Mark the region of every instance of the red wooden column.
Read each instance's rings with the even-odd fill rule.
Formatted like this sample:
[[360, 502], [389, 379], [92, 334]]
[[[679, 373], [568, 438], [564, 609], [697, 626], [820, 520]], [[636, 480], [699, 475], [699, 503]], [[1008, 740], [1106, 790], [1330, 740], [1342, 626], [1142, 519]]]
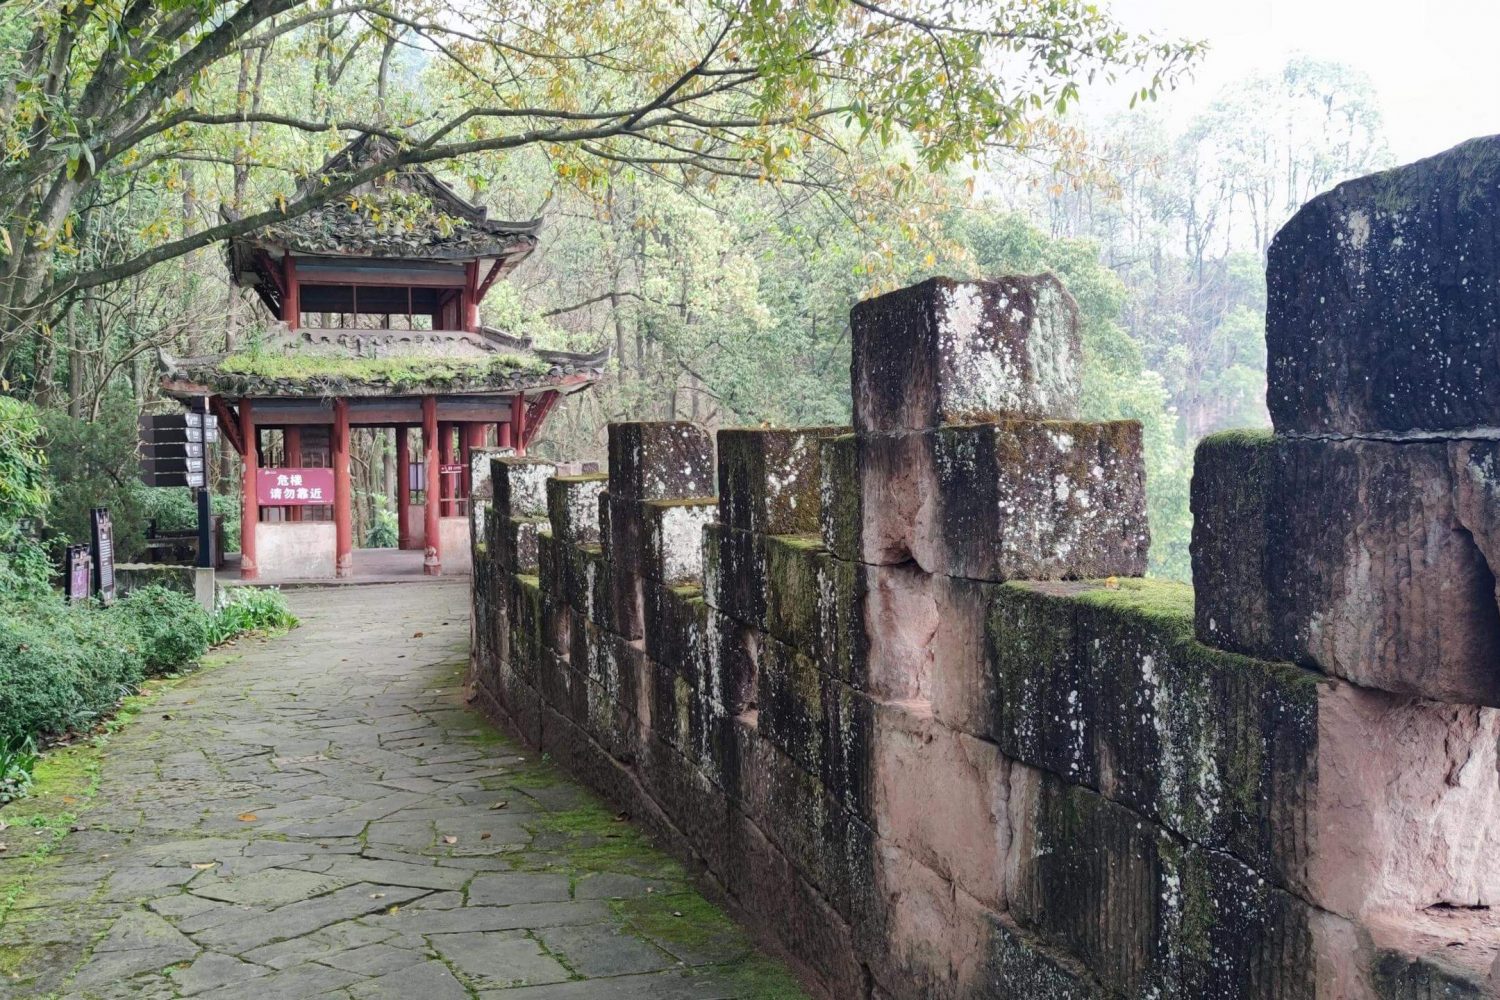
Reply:
[[293, 256], [289, 252], [284, 259], [284, 266], [286, 291], [282, 310], [283, 314], [282, 318], [293, 331], [300, 327], [300, 285]]
[[256, 559], [256, 528], [259, 518], [259, 508], [257, 492], [258, 452], [252, 402], [248, 399], [241, 399], [239, 410], [240, 437], [243, 444], [242, 461], [243, 474], [242, 483], [241, 558], [241, 579], [249, 580], [258, 578], [258, 565]]
[[[454, 442], [454, 425], [450, 423], [441, 423], [439, 427], [440, 453], [442, 466], [452, 466], [456, 461]], [[440, 478], [443, 501], [440, 516], [452, 516], [454, 512], [454, 501], [458, 488], [458, 477], [443, 473]]]
[[334, 473], [334, 514], [336, 534], [336, 578], [346, 578], [352, 575], [352, 491], [350, 461], [350, 434], [348, 400], [340, 398], [333, 401], [334, 421], [332, 440], [332, 454]]
[[465, 265], [465, 284], [461, 301], [463, 328], [470, 332], [477, 332], [479, 328], [479, 295], [478, 262], [472, 261]]
[[[465, 501], [471, 496], [470, 464], [470, 457], [472, 438], [471, 430], [473, 425], [469, 422], [461, 422], [457, 425], [459, 433], [459, 460], [462, 467], [460, 474], [457, 478], [456, 494]], [[458, 504], [454, 504], [456, 514]]]
[[425, 575], [441, 575], [441, 542], [439, 534], [440, 462], [438, 447], [438, 425], [436, 415], [436, 397], [426, 396], [422, 399], [423, 413], [423, 430], [424, 460], [426, 464], [425, 549], [423, 571]]
[[526, 409], [524, 396], [519, 394], [512, 398], [511, 427], [512, 446], [517, 455], [524, 455], [526, 451]]
[[[301, 437], [300, 426], [289, 426], [283, 428], [284, 456], [284, 464], [293, 468], [302, 468]], [[287, 520], [298, 522], [303, 521], [303, 508], [299, 505], [287, 507]]]
[[505, 448], [509, 448], [513, 447], [511, 428], [510, 422], [506, 421], [497, 423], [497, 447]]
[[485, 448], [488, 428], [485, 423], [477, 422], [465, 423], [466, 434], [463, 461], [464, 465], [463, 480], [465, 496], [469, 498], [468, 510], [473, 511], [473, 467], [472, 454], [473, 450]]
[[409, 486], [410, 468], [409, 430], [406, 425], [397, 425], [395, 429], [396, 445], [397, 482], [396, 487], [396, 509], [398, 520], [398, 549], [403, 550], [408, 549], [411, 543], [410, 532], [408, 523], [410, 511], [410, 490]]

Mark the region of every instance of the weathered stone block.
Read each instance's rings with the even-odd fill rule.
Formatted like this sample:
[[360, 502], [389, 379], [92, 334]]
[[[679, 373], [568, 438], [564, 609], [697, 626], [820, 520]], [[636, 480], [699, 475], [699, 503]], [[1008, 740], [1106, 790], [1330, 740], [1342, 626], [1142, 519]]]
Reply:
[[920, 430], [1002, 416], [1070, 418], [1076, 414], [1082, 358], [1077, 305], [1054, 275], [1037, 275], [964, 282], [939, 277], [859, 303], [852, 310], [854, 426], [858, 433]]
[[989, 425], [948, 428], [935, 432], [932, 449], [935, 472], [930, 515], [918, 522], [912, 542], [913, 555], [928, 572], [984, 580], [1041, 579], [1142, 575], [1150, 539], [1145, 510], [1145, 478], [1140, 425], [1133, 421], [1103, 423], [1012, 421]]
[[510, 666], [525, 682], [534, 686], [545, 648], [543, 637], [542, 593], [536, 576], [517, 574], [509, 577]]
[[553, 477], [547, 481], [547, 510], [554, 536], [566, 544], [600, 542], [599, 501], [609, 478], [604, 474]]
[[[541, 525], [536, 537], [538, 575], [542, 589], [549, 599], [560, 602], [567, 601], [566, 575], [568, 569], [564, 547], [560, 545], [550, 529], [550, 525]], [[474, 573], [480, 572], [476, 563]]]
[[[1199, 634], [1209, 643], [1250, 654], [1294, 660], [1369, 687], [1454, 702], [1500, 706], [1500, 622], [1491, 557], [1500, 557], [1500, 534], [1496, 533], [1500, 496], [1490, 484], [1496, 446], [1488, 442], [1409, 442], [1276, 438], [1214, 440], [1205, 447], [1206, 464], [1194, 481], [1194, 513], [1203, 520], [1194, 537], [1195, 578], [1200, 582]], [[1264, 500], [1225, 487], [1227, 478], [1266, 474]]]
[[1301, 887], [1311, 848], [1308, 808], [1315, 807], [1318, 765], [1320, 677], [1289, 664], [1266, 662], [1208, 649], [1192, 639], [1191, 589], [1180, 584], [1126, 580], [1115, 590], [1096, 584], [1012, 584], [998, 589], [989, 624], [996, 711], [992, 734], [1006, 756], [1099, 791], [1197, 844], [1230, 853], [1283, 886]]
[[1500, 425], [1500, 303], [1490, 291], [1500, 268], [1500, 136], [1471, 140], [1435, 157], [1344, 183], [1306, 204], [1277, 234], [1268, 253], [1267, 288], [1268, 403], [1275, 427], [1282, 432], [1337, 434], [1449, 430]]
[[718, 501], [712, 497], [648, 501], [639, 505], [644, 531], [641, 566], [643, 575], [668, 586], [702, 583], [703, 574], [704, 527], [714, 521], [718, 512]]
[[874, 565], [894, 565], [910, 562], [914, 557], [915, 536], [920, 527], [932, 522], [936, 473], [933, 454], [934, 436], [931, 432], [911, 434], [859, 436], [856, 449], [858, 502], [851, 504], [859, 513], [860, 520], [856, 528], [842, 526], [838, 529], [846, 537], [834, 551], [840, 551], [850, 544], [856, 545], [852, 560]]
[[719, 520], [730, 527], [772, 535], [815, 533], [819, 525], [820, 448], [822, 440], [849, 432], [847, 428], [816, 427], [779, 430], [738, 428], [718, 432]]
[[700, 684], [706, 695], [721, 704], [725, 713], [730, 716], [738, 715], [754, 704], [761, 651], [767, 640], [765, 633], [710, 608], [706, 620], [707, 631], [705, 640], [706, 666]]
[[1052, 776], [1018, 765], [1012, 767], [1010, 807], [1016, 846], [1010, 851], [1006, 886], [1012, 914], [1020, 925], [1063, 946], [1121, 996], [1312, 998], [1315, 963], [1306, 907], [1231, 857], [1183, 843], [1131, 811], [1079, 786], [1069, 785]]
[[714, 445], [708, 434], [693, 424], [682, 422], [636, 422], [609, 424], [609, 492], [616, 497], [634, 500], [652, 500], [710, 496], [714, 494]]
[[710, 606], [742, 622], [764, 630], [766, 625], [767, 599], [766, 555], [763, 536], [713, 523], [704, 526], [704, 596]]
[[711, 611], [703, 600], [701, 588], [694, 585], [668, 586], [650, 581], [644, 588], [644, 636], [646, 653], [653, 659], [666, 665], [695, 684], [704, 669], [709, 615]]
[[1023, 997], [1029, 1000], [1102, 1000], [1108, 993], [1088, 972], [1069, 956], [1060, 954], [1033, 935], [1026, 933], [1004, 916], [993, 918], [991, 935], [985, 949], [984, 981], [996, 997]]
[[810, 774], [822, 776], [825, 733], [823, 686], [825, 677], [811, 658], [775, 639], [768, 639], [761, 650], [756, 701], [761, 734]]
[[821, 439], [820, 443], [819, 478], [819, 514], [821, 531], [824, 543], [838, 558], [853, 562], [860, 560], [862, 551], [861, 536], [864, 519], [862, 508], [859, 440], [854, 434]]
[[864, 649], [868, 639], [864, 627], [864, 583], [867, 575], [860, 564], [843, 560], [821, 552], [814, 562], [815, 610], [808, 646], [823, 670], [851, 685], [858, 686], [863, 683], [858, 668], [869, 659]]
[[517, 573], [537, 574], [539, 566], [539, 551], [538, 536], [540, 529], [549, 524], [545, 518], [532, 516], [509, 516], [501, 523], [502, 535], [498, 553], [500, 566], [507, 571]]
[[546, 517], [548, 513], [546, 481], [556, 472], [554, 463], [538, 459], [504, 456], [491, 459], [491, 487], [496, 508], [505, 516], [522, 517]]
[[766, 576], [766, 619], [768, 631], [779, 640], [811, 656], [816, 656], [819, 624], [819, 565], [827, 555], [816, 535], [800, 536], [770, 536], [763, 539]]

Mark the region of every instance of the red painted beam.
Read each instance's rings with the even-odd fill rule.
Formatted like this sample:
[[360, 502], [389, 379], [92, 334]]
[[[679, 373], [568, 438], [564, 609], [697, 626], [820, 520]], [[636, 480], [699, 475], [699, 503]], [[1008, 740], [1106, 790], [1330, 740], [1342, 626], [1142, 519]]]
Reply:
[[239, 428], [239, 418], [221, 396], [215, 395], [210, 398], [211, 406], [218, 420], [218, 424], [222, 434], [234, 450], [243, 458], [244, 452], [243, 440], [240, 435]]
[[528, 406], [522, 431], [522, 453], [529, 446], [547, 417], [555, 406], [561, 394], [553, 389], [543, 393]]

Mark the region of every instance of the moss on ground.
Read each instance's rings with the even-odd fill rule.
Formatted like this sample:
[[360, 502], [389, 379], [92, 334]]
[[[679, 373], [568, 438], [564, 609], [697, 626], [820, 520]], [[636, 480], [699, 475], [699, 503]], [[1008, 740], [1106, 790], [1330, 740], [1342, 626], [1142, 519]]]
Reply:
[[701, 961], [706, 955], [726, 955], [722, 963], [710, 967], [714, 973], [729, 980], [740, 1000], [805, 1000], [807, 994], [783, 964], [758, 953], [748, 935], [718, 907], [697, 893], [655, 894], [613, 901], [611, 907], [631, 931], [652, 941], [682, 961]]

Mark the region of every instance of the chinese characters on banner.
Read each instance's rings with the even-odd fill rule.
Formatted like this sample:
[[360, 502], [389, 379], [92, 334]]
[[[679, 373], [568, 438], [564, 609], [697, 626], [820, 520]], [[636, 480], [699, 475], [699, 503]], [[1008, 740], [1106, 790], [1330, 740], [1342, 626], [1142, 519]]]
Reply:
[[272, 468], [257, 470], [257, 498], [259, 503], [274, 506], [326, 505], [334, 503], [334, 474], [332, 468]]

